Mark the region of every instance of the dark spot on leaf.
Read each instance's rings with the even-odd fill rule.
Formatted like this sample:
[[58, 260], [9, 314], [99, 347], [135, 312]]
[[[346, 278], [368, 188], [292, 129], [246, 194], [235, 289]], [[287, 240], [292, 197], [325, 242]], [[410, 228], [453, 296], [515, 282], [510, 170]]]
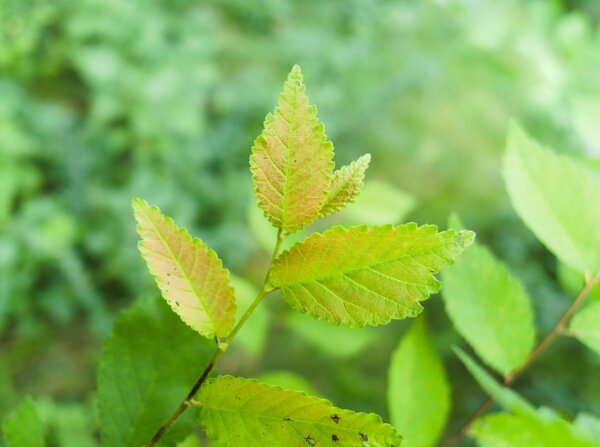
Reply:
[[367, 442], [369, 440], [367, 435], [363, 433], [359, 433], [360, 436], [362, 441]]
[[340, 419], [341, 419], [337, 414], [333, 414], [331, 417], [331, 419], [334, 423], [339, 424]]
[[337, 442], [339, 441], [339, 437], [335, 434], [333, 434], [331, 438], [331, 439], [333, 442]]
[[290, 421], [292, 420], [288, 417], [286, 417], [282, 420], [286, 421]]
[[316, 444], [316, 440], [311, 436], [309, 435], [305, 437], [306, 444], [311, 447], [314, 447]]

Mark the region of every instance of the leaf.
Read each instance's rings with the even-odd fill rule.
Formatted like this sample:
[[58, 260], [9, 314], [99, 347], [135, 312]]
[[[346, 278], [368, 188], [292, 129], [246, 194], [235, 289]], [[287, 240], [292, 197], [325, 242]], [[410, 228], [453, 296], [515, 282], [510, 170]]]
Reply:
[[421, 312], [422, 306], [418, 303], [440, 289], [440, 282], [432, 275], [452, 263], [456, 257], [473, 241], [474, 233], [466, 231], [449, 231], [438, 233], [435, 226], [427, 225], [419, 227], [415, 224], [396, 226], [369, 227], [363, 226], [349, 228], [335, 227], [321, 234], [315, 233], [280, 256], [272, 265], [271, 278], [273, 286], [281, 288], [284, 298], [299, 311], [332, 323], [358, 327], [388, 323], [391, 319], [413, 317]]
[[[182, 323], [161, 299], [139, 301], [117, 318], [113, 331], [104, 344], [101, 356], [98, 377], [98, 395], [102, 442], [102, 447], [139, 447], [145, 444], [183, 400], [207, 363], [212, 354], [214, 343], [204, 338]], [[174, 425], [164, 436], [161, 446], [169, 446], [185, 437], [192, 429], [195, 411], [188, 411], [180, 417]]]
[[[479, 439], [484, 439], [479, 444], [486, 447], [521, 447], [529, 443], [522, 444], [517, 442], [534, 438], [542, 447], [596, 447], [594, 443], [583, 430], [567, 421], [548, 408], [537, 409], [514, 391], [502, 386], [471, 358], [460, 349], [456, 349], [456, 353], [482, 388], [502, 406], [513, 413], [516, 417], [514, 426], [507, 428], [506, 417], [499, 422], [493, 421], [494, 426], [485, 425], [488, 418], [484, 418], [482, 422], [476, 423], [472, 430], [472, 435]], [[537, 447], [538, 444], [532, 444], [532, 447]]]
[[344, 207], [354, 202], [359, 195], [362, 188], [366, 170], [368, 168], [371, 158], [370, 154], [365, 154], [356, 160], [334, 172], [328, 195], [320, 214], [321, 217], [330, 215], [338, 211]]
[[277, 386], [286, 389], [295, 390], [314, 395], [318, 394], [314, 388], [307, 379], [300, 375], [291, 371], [283, 370], [277, 370], [273, 371], [268, 371], [260, 375], [257, 379], [264, 384], [273, 386]]
[[200, 239], [192, 238], [185, 229], [177, 227], [173, 220], [163, 215], [159, 209], [140, 199], [133, 200], [134, 215], [138, 223], [137, 229], [142, 239], [139, 245], [140, 251], [147, 264], [150, 271], [154, 276], [164, 298], [185, 323], [202, 335], [209, 338], [227, 335], [231, 329], [235, 320], [236, 306], [233, 290], [230, 284], [229, 272], [223, 268], [222, 263], [214, 251], [210, 250]]
[[534, 417], [517, 414], [500, 413], [487, 416], [475, 422], [469, 434], [476, 438], [480, 447], [598, 447], [596, 443], [584, 432], [574, 425], [561, 418], [554, 412], [547, 408], [541, 408]]
[[591, 439], [598, 445], [600, 445], [600, 419], [590, 414], [586, 413], [579, 413], [574, 421], [574, 425], [578, 428], [580, 432], [585, 434], [587, 438]]
[[442, 432], [448, 417], [450, 406], [450, 391], [443, 365], [429, 338], [424, 318], [420, 317], [413, 324], [410, 330], [398, 346], [393, 354], [388, 373], [388, 403], [391, 422], [405, 436], [403, 447], [429, 447], [434, 445]]
[[355, 202], [340, 212], [339, 217], [341, 223], [351, 225], [363, 224], [374, 225], [396, 224], [401, 222], [405, 217], [415, 207], [415, 199], [407, 193], [385, 182], [377, 180], [368, 180], [365, 184]]
[[7, 447], [43, 447], [45, 444], [43, 436], [43, 427], [42, 422], [35, 404], [31, 397], [27, 396], [12, 413], [7, 416], [2, 425], [3, 436]]
[[574, 336], [589, 348], [600, 355], [600, 301], [595, 301], [587, 306], [575, 315], [570, 325], [570, 330]]
[[261, 384], [255, 380], [222, 376], [210, 380], [202, 387], [199, 398], [202, 405], [201, 422], [209, 438], [214, 441], [218, 447], [252, 447], [263, 445], [287, 447], [322, 446], [348, 447], [363, 446], [399, 446], [401, 437], [392, 426], [383, 423], [378, 415], [373, 414], [357, 413], [336, 408], [327, 400], [309, 396], [304, 393]]
[[498, 372], [505, 375], [519, 367], [525, 360], [533, 348], [535, 341], [535, 328], [533, 320], [533, 313], [530, 300], [520, 282], [514, 279], [504, 264], [500, 261], [484, 246], [475, 244], [462, 257], [460, 262], [446, 269], [442, 275], [444, 286], [442, 296], [446, 306], [446, 310], [456, 329], [484, 361]]
[[527, 136], [521, 128], [513, 124], [509, 130], [508, 147], [504, 162], [504, 174], [508, 190], [514, 207], [521, 218], [547, 248], [563, 261], [580, 272], [595, 274], [600, 271], [600, 234], [597, 230], [597, 224], [600, 220], [600, 182], [588, 169], [571, 159], [543, 148]]
[[289, 233], [296, 231], [310, 224], [319, 214], [326, 200], [333, 173], [333, 144], [326, 139], [324, 126], [318, 122], [316, 107], [309, 105], [300, 68], [296, 65], [292, 69], [286, 81], [277, 106], [273, 114], [268, 114], [264, 122], [264, 129], [261, 135], [255, 140], [250, 159], [250, 165], [258, 203], [271, 223]]

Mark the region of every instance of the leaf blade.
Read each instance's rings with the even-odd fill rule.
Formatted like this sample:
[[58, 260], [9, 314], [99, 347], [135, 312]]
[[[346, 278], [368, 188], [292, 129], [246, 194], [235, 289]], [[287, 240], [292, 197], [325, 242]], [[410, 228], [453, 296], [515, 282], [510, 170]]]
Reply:
[[[185, 397], [212, 354], [213, 343], [186, 326], [169, 308], [163, 300], [155, 299], [139, 301], [118, 317], [112, 333], [103, 345], [98, 372], [98, 403], [101, 426], [102, 447], [138, 447], [145, 444]], [[168, 446], [183, 438], [191, 431], [194, 414], [183, 414], [165, 435], [163, 445]]]
[[45, 444], [43, 436], [43, 428], [42, 421], [36, 406], [32, 398], [28, 395], [19, 405], [2, 423], [3, 437], [7, 447], [43, 447]]
[[370, 154], [365, 154], [349, 164], [339, 169], [334, 172], [326, 202], [320, 212], [320, 217], [324, 217], [335, 213], [355, 201], [361, 191], [366, 171], [370, 163], [371, 158]]
[[514, 278], [504, 264], [494, 256], [492, 252], [482, 245], [475, 244], [461, 257], [461, 262], [451, 266], [441, 274], [445, 285], [442, 295], [448, 315], [457, 331], [473, 348], [481, 359], [497, 371], [505, 375], [519, 367], [525, 360], [533, 348], [535, 341], [535, 330], [531, 302], [521, 283]]
[[[200, 391], [199, 398], [202, 405], [201, 422], [209, 438], [221, 447], [253, 447], [257, 445], [287, 446], [298, 446], [333, 445], [341, 447], [384, 445], [399, 445], [401, 437], [393, 427], [382, 422], [378, 415], [358, 413], [336, 408], [328, 401], [298, 392], [262, 384], [252, 379], [235, 378], [230, 376], [221, 376], [207, 381]], [[268, 438], [269, 444], [264, 444]]]
[[600, 235], [596, 230], [597, 223], [600, 219], [600, 184], [590, 171], [572, 159], [555, 153], [541, 146], [527, 135], [518, 125], [513, 124], [509, 130], [508, 147], [504, 160], [504, 175], [508, 191], [514, 207], [521, 218], [544, 245], [560, 259], [580, 272], [595, 274], [600, 272], [600, 252], [596, 249], [600, 244]]
[[571, 322], [570, 326], [570, 330], [576, 338], [590, 349], [600, 355], [600, 301], [595, 301], [577, 313]]
[[134, 199], [133, 204], [134, 214], [138, 224], [137, 230], [141, 238], [139, 249], [163, 296], [174, 312], [178, 314], [183, 321], [199, 333], [208, 338], [227, 335], [235, 321], [236, 304], [228, 272], [214, 251], [210, 250], [200, 239], [191, 237], [185, 229], [177, 227], [173, 220], [163, 215], [159, 209], [140, 199]]
[[430, 447], [434, 445], [442, 431], [446, 423], [450, 408], [450, 389], [442, 363], [428, 336], [424, 318], [420, 317], [411, 327], [408, 333], [401, 341], [393, 354], [388, 373], [388, 404], [391, 423], [401, 431], [405, 437], [403, 445], [407, 447]]
[[452, 230], [438, 233], [435, 226], [420, 226], [407, 224], [395, 227], [390, 226], [368, 227], [364, 226], [347, 228], [335, 227], [321, 234], [315, 233], [283, 254], [274, 262], [271, 272], [272, 285], [281, 288], [285, 300], [299, 311], [335, 324], [343, 324], [353, 327], [384, 324], [393, 319], [416, 316], [422, 309], [420, 302], [439, 290], [440, 282], [432, 275], [449, 264], [473, 241], [473, 232]]
[[333, 145], [326, 138], [324, 126], [318, 122], [316, 107], [309, 105], [300, 69], [297, 65], [292, 68], [286, 81], [277, 106], [273, 114], [268, 114], [264, 122], [263, 132], [254, 142], [250, 159], [252, 177], [258, 202], [266, 216], [273, 225], [290, 233], [298, 230], [308, 225], [317, 217], [326, 199], [333, 172]]

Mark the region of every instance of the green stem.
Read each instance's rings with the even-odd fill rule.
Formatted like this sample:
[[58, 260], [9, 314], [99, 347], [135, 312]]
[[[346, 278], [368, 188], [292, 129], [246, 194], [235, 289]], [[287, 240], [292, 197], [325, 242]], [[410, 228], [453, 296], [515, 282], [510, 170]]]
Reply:
[[176, 420], [184, 412], [190, 407], [195, 405], [193, 399], [216, 365], [228, 346], [251, 315], [255, 309], [261, 302], [266, 294], [267, 294], [277, 289], [270, 285], [270, 273], [272, 264], [279, 254], [283, 240], [283, 234], [280, 228], [277, 234], [277, 240], [271, 258], [268, 270], [259, 293], [227, 337], [224, 342], [220, 342], [217, 338], [217, 350], [207, 365], [198, 379], [188, 393], [186, 397], [171, 415], [164, 424], [160, 427], [147, 445], [147, 447], [151, 447], [155, 446]]
[[[505, 387], [510, 387], [534, 361], [550, 347], [557, 337], [564, 334], [568, 324], [593, 288], [600, 280], [600, 273], [592, 277], [586, 277], [584, 285], [575, 298], [569, 307], [551, 331], [546, 336], [533, 350], [519, 367], [505, 377], [502, 386]], [[454, 433], [442, 443], [442, 447], [451, 447], [459, 440], [466, 435], [472, 424], [489, 409], [494, 402], [492, 397], [488, 396], [484, 402], [473, 412], [455, 433]]]

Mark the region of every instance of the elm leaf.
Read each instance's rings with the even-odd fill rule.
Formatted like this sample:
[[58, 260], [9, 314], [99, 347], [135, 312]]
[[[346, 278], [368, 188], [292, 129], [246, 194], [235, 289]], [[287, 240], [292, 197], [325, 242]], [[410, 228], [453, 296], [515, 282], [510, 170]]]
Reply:
[[3, 437], [7, 447], [43, 447], [45, 444], [43, 436], [43, 425], [39, 413], [35, 404], [31, 397], [26, 397], [21, 403], [12, 413], [7, 416], [2, 425]]
[[281, 288], [285, 300], [299, 311], [331, 323], [357, 327], [386, 324], [391, 320], [417, 316], [423, 309], [419, 302], [440, 290], [440, 282], [433, 276], [441, 269], [453, 263], [455, 258], [474, 240], [474, 234], [469, 231], [451, 231], [438, 232], [437, 227], [430, 225], [405, 224], [400, 226], [354, 227], [349, 228], [335, 227], [321, 234], [315, 233], [279, 256], [272, 266], [271, 275], [272, 286]]
[[137, 230], [141, 237], [139, 248], [166, 301], [185, 323], [202, 335], [209, 338], [228, 335], [235, 321], [236, 303], [228, 272], [214, 251], [210, 250], [200, 239], [192, 238], [185, 229], [177, 227], [173, 220], [163, 215], [159, 209], [140, 199], [134, 199], [133, 204], [134, 214], [138, 223]]
[[405, 436], [403, 447], [431, 447], [435, 444], [446, 423], [450, 408], [450, 390], [442, 362], [434, 348], [428, 335], [424, 319], [421, 317], [415, 321], [407, 334], [402, 340], [393, 354], [388, 373], [388, 403], [391, 422]]
[[513, 124], [509, 130], [508, 147], [504, 161], [504, 175], [508, 191], [514, 207], [521, 218], [543, 244], [561, 260], [582, 273], [595, 274], [600, 272], [600, 234], [597, 230], [597, 225], [600, 220], [600, 181], [589, 169], [570, 158], [544, 148], [531, 138], [517, 125]]
[[575, 337], [593, 351], [600, 355], [600, 301], [596, 301], [591, 303], [575, 315], [570, 325], [570, 331]]
[[288, 233], [294, 232], [310, 224], [319, 214], [326, 200], [333, 174], [333, 144], [326, 139], [324, 125], [318, 122], [316, 106], [309, 105], [301, 69], [295, 65], [289, 74], [275, 110], [265, 118], [263, 131], [253, 144], [250, 164], [257, 200], [265, 215], [272, 224]]
[[446, 269], [442, 274], [444, 285], [442, 296], [446, 306], [446, 310], [455, 328], [475, 350], [481, 359], [497, 371], [505, 375], [519, 367], [525, 360], [533, 348], [535, 341], [535, 331], [531, 302], [521, 283], [514, 278], [504, 264], [500, 261], [484, 246], [475, 244], [462, 257], [460, 262]]
[[374, 414], [357, 413], [334, 407], [329, 401], [308, 395], [299, 391], [286, 390], [275, 386], [264, 385], [253, 379], [236, 378], [229, 376], [221, 376], [214, 379], [209, 379], [200, 390], [198, 398], [201, 406], [201, 423], [208, 437], [218, 447], [253, 447], [261, 445], [288, 447], [296, 446], [375, 447], [373, 446], [399, 447], [402, 438], [391, 425], [383, 423], [380, 417]]
[[333, 214], [348, 205], [354, 202], [360, 193], [362, 188], [366, 170], [368, 168], [371, 158], [370, 154], [365, 154], [348, 165], [342, 167], [334, 172], [326, 202], [321, 211], [319, 216], [324, 217]]

